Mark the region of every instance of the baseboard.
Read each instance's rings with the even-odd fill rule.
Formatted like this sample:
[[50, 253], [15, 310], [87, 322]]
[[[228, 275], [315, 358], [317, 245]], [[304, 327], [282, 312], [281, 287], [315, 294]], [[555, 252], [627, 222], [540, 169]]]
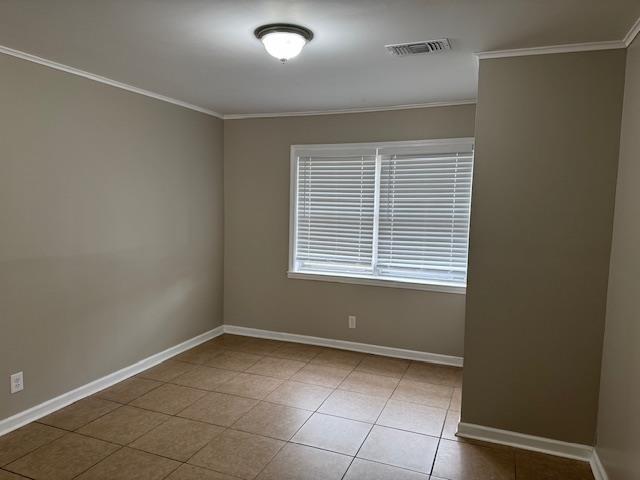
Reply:
[[561, 457], [591, 462], [594, 450], [592, 446], [572, 443], [505, 430], [498, 429], [484, 426], [460, 422], [458, 425], [457, 435], [461, 437], [489, 442], [547, 454]]
[[604, 467], [597, 452], [597, 448], [594, 448], [592, 456], [590, 460], [591, 467], [595, 480], [608, 480], [608, 476]]
[[0, 421], [0, 436], [38, 419], [79, 400], [115, 384], [202, 343], [218, 336], [224, 332], [223, 325], [213, 329], [126, 367], [40, 404]]
[[463, 358], [459, 357], [404, 349], [375, 345], [333, 339], [265, 330], [225, 324], [224, 329], [225, 333], [300, 343], [328, 347], [386, 356], [460, 367], [463, 367]]
[[584, 461], [589, 463], [594, 476], [595, 480], [608, 480], [608, 476], [596, 450], [593, 446], [566, 442], [504, 430], [478, 425], [461, 422], [458, 425], [457, 435], [461, 437], [495, 443], [556, 456]]

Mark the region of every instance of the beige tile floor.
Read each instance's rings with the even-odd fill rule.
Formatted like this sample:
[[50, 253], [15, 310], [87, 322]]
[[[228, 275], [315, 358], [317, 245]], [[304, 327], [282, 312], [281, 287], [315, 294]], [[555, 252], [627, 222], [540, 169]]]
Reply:
[[455, 436], [461, 401], [461, 369], [278, 341], [223, 335], [127, 380], [6, 435], [0, 438], [0, 480], [161, 480], [422, 480], [594, 480], [587, 464], [495, 445], [465, 441]]

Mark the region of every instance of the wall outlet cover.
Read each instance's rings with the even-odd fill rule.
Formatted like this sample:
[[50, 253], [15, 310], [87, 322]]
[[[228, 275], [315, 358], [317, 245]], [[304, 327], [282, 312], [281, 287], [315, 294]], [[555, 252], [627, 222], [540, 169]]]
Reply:
[[348, 317], [348, 324], [350, 329], [352, 329], [356, 328], [356, 316], [350, 315]]
[[13, 394], [23, 390], [24, 388], [23, 376], [23, 372], [18, 372], [14, 374], [13, 373], [10, 377], [11, 381], [11, 393]]

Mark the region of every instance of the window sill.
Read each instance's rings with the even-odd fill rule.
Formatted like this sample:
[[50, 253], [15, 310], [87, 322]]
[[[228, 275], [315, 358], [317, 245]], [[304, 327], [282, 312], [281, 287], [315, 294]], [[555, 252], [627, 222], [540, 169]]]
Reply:
[[345, 274], [310, 272], [303, 272], [287, 271], [288, 278], [331, 282], [375, 286], [398, 288], [458, 294], [466, 294], [466, 287], [456, 286], [444, 284], [420, 282], [413, 280], [406, 280], [387, 278], [374, 278], [366, 276], [360, 276], [353, 274]]

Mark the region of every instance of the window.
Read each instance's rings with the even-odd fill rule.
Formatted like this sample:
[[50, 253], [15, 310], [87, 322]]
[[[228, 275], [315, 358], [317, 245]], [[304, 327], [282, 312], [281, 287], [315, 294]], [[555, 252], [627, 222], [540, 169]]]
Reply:
[[289, 277], [304, 278], [463, 292], [466, 286], [468, 239], [473, 163], [473, 139], [449, 139], [412, 142], [390, 142], [373, 144], [317, 145], [291, 146], [291, 235]]

